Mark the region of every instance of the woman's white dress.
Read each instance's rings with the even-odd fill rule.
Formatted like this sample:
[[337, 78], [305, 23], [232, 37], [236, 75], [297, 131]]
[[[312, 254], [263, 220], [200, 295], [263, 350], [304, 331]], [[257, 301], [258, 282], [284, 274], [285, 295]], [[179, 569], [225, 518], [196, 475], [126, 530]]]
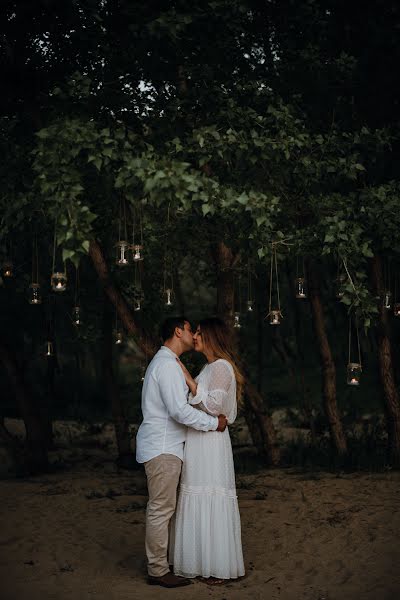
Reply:
[[[228, 427], [222, 433], [217, 431], [203, 432], [188, 428], [177, 508], [175, 518], [175, 531], [171, 538], [171, 551], [170, 556], [173, 560], [175, 574], [187, 577], [203, 576], [228, 579], [243, 576], [245, 572], [244, 568], [241, 538], [241, 525], [235, 483], [233, 456]], [[207, 364], [196, 379], [198, 384], [196, 396], [189, 395], [189, 403], [211, 415], [225, 414], [228, 419], [228, 425], [233, 423], [237, 415], [236, 382], [232, 365], [224, 359], [219, 359], [211, 363]]]

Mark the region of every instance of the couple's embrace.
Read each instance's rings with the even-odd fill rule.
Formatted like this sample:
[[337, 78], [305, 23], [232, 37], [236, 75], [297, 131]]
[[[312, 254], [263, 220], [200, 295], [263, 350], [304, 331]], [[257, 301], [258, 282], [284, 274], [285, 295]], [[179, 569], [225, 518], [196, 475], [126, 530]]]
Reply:
[[[234, 422], [237, 412], [237, 399], [241, 393], [244, 380], [236, 361], [230, 331], [221, 319], [211, 318], [201, 321], [193, 335], [189, 321], [183, 318], [167, 318], [162, 327], [161, 333], [164, 344], [156, 354], [147, 368], [142, 393], [143, 420], [137, 435], [137, 461], [144, 464], [147, 478], [149, 498], [146, 516], [146, 551], [148, 566], [149, 583], [166, 587], [176, 587], [188, 584], [190, 578], [201, 576], [209, 583], [217, 583], [244, 576], [240, 518], [236, 493], [232, 448], [227, 425]], [[194, 349], [205, 354], [208, 362], [195, 380], [179, 359], [181, 353]]]

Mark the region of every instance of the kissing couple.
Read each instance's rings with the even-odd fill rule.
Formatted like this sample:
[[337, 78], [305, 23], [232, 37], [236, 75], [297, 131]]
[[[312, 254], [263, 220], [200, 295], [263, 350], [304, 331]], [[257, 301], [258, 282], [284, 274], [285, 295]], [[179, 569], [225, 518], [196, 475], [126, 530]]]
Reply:
[[[244, 576], [240, 517], [236, 492], [232, 447], [227, 425], [234, 423], [237, 413], [237, 399], [241, 397], [244, 381], [235, 354], [231, 333], [226, 324], [218, 317], [201, 320], [194, 334], [188, 320], [183, 317], [172, 317], [165, 320], [160, 331], [164, 344], [154, 356], [146, 371], [142, 392], [142, 406], [143, 420], [137, 434], [137, 462], [144, 463], [147, 479], [149, 499], [147, 504], [145, 545], [147, 558], [149, 584], [172, 588], [189, 584], [191, 578], [201, 576], [208, 584], [217, 584]], [[204, 354], [208, 361], [195, 380], [180, 360], [181, 353], [193, 350]]]

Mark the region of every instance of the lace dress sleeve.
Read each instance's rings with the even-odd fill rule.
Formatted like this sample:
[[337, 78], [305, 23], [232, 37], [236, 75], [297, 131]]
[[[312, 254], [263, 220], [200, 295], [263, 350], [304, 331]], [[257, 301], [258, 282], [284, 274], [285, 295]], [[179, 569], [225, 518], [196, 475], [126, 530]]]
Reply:
[[189, 403], [201, 409], [211, 415], [217, 416], [225, 413], [228, 418], [228, 422], [232, 423], [236, 417], [233, 413], [231, 404], [232, 396], [236, 407], [236, 388], [234, 375], [230, 366], [225, 361], [219, 360], [210, 365], [210, 372], [207, 378], [203, 377], [199, 377], [196, 395], [189, 394]]

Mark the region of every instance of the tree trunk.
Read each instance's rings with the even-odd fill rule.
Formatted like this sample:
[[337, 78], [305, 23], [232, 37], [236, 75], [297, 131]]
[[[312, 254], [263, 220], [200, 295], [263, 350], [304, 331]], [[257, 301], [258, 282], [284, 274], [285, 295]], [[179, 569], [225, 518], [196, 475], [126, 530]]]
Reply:
[[4, 421], [4, 417], [0, 417], [0, 437], [13, 463], [17, 473], [24, 472], [24, 465], [26, 461], [26, 454], [24, 446], [19, 439], [13, 436], [8, 430], [5, 425]]
[[213, 256], [217, 271], [217, 315], [221, 318], [228, 324], [232, 326], [234, 319], [234, 273], [233, 269], [238, 260], [238, 253], [234, 254], [231, 248], [229, 248], [222, 242], [218, 242], [213, 249]]
[[322, 302], [320, 292], [320, 285], [317, 271], [312, 261], [308, 260], [307, 265], [308, 280], [310, 301], [315, 332], [317, 337], [320, 356], [323, 384], [323, 396], [325, 412], [328, 420], [330, 431], [332, 441], [338, 455], [343, 458], [347, 453], [347, 443], [337, 405], [336, 394], [336, 371], [326, 329]]
[[93, 264], [103, 288], [104, 292], [116, 310], [119, 318], [127, 332], [133, 335], [139, 346], [145, 355], [152, 356], [157, 350], [156, 344], [146, 335], [142, 328], [137, 325], [134, 320], [130, 310], [122, 295], [110, 279], [108, 268], [100, 246], [97, 241], [93, 240], [90, 242], [89, 253]]
[[[280, 449], [277, 440], [276, 432], [270, 415], [269, 415], [263, 399], [255, 387], [247, 380], [245, 387], [244, 396], [246, 408], [245, 412], [246, 420], [253, 438], [253, 442], [261, 454], [266, 457], [268, 464], [274, 466], [278, 465], [280, 461]], [[254, 420], [258, 427], [258, 433], [254, 437], [252, 431], [255, 425], [249, 424], [249, 419], [248, 408], [254, 415]]]
[[[302, 324], [303, 322], [301, 308], [304, 300], [299, 300], [295, 298], [294, 294], [289, 294], [289, 300], [294, 317], [294, 325], [296, 345], [296, 356], [295, 358], [297, 370], [299, 374], [299, 383], [298, 388], [305, 420], [309, 424], [312, 443], [315, 446], [317, 442], [317, 437], [315, 424], [315, 420], [310, 399], [310, 389], [306, 386], [305, 375], [304, 349], [302, 341]], [[288, 261], [286, 261], [286, 272], [289, 289], [293, 287], [294, 273], [291, 272]]]
[[25, 425], [26, 433], [26, 461], [25, 466], [28, 473], [34, 474], [48, 471], [49, 467], [47, 451], [47, 444], [46, 433], [43, 427], [42, 420], [35, 406], [34, 401], [30, 395], [19, 371], [17, 361], [11, 350], [3, 344], [0, 344], [0, 360], [2, 361], [12, 383], [14, 390], [19, 411]]
[[115, 431], [118, 453], [118, 464], [126, 468], [136, 466], [136, 462], [131, 447], [129, 425], [119, 393], [118, 386], [115, 380], [113, 368], [113, 339], [112, 335], [113, 321], [113, 317], [111, 308], [108, 304], [108, 299], [104, 295], [103, 326], [103, 341], [102, 368], [107, 396], [110, 403]]
[[389, 331], [389, 318], [388, 313], [383, 304], [384, 287], [382, 263], [381, 257], [375, 256], [371, 261], [371, 280], [375, 291], [379, 299], [378, 312], [379, 310], [379, 319], [376, 332], [377, 334], [378, 354], [380, 374], [384, 392], [384, 398], [388, 435], [388, 453], [392, 466], [400, 467], [400, 402], [394, 375], [391, 343]]
[[[262, 455], [266, 457], [268, 464], [277, 465], [280, 459], [280, 454], [275, 430], [272, 421], [261, 396], [257, 390], [249, 381], [248, 377], [246, 377], [244, 396], [245, 407], [244, 412], [246, 420], [254, 445]], [[217, 271], [217, 314], [232, 326], [234, 311], [234, 283], [233, 268], [238, 261], [239, 255], [226, 246], [223, 242], [219, 242], [212, 251]]]

